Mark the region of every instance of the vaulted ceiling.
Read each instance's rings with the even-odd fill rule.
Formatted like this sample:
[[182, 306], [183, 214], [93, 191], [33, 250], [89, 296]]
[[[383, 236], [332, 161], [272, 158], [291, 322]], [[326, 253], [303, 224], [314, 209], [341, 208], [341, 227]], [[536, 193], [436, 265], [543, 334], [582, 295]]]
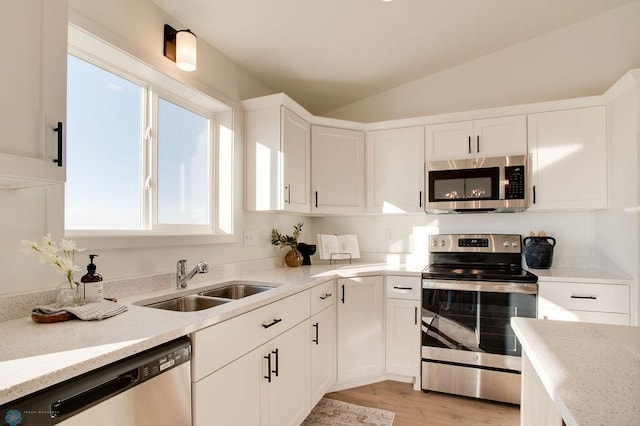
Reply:
[[318, 115], [391, 88], [472, 60], [616, 8], [636, 0], [396, 0], [389, 2], [372, 0], [151, 0], [168, 13], [276, 92], [285, 92], [314, 114]]

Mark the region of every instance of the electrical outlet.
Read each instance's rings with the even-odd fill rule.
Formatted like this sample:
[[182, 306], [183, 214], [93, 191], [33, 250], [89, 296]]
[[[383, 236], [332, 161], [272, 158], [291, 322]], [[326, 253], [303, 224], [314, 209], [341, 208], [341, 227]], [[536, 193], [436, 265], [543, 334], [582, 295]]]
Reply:
[[249, 230], [245, 230], [243, 234], [243, 245], [246, 246], [254, 246], [256, 243], [256, 231]]

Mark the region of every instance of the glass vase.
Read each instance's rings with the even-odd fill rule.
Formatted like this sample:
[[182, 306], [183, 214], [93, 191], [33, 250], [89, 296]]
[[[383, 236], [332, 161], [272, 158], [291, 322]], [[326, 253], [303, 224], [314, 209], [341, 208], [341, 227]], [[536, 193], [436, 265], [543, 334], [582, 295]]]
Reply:
[[73, 281], [63, 280], [56, 288], [56, 307], [60, 308], [64, 307], [73, 306], [79, 306], [80, 302], [79, 287], [79, 283]]

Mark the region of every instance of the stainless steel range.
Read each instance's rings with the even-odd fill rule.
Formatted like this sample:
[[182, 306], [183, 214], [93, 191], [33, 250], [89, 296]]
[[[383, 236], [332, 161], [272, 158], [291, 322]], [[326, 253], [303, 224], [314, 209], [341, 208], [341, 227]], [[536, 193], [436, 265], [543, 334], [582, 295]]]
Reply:
[[430, 236], [429, 265], [422, 274], [422, 390], [435, 391], [518, 404], [520, 400], [521, 347], [510, 326], [511, 316], [536, 317], [537, 301], [537, 276], [522, 268], [522, 240], [519, 234], [482, 234], [466, 235], [443, 234]]

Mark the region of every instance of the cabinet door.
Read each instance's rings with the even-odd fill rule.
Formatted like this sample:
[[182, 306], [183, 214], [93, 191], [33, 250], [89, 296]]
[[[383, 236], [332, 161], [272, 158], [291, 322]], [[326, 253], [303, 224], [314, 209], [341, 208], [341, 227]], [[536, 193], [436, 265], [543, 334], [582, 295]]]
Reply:
[[310, 347], [310, 325], [308, 319], [295, 327], [284, 333], [265, 346], [270, 347], [266, 355], [271, 357], [271, 382], [263, 381], [263, 388], [268, 388], [267, 416], [269, 420], [268, 424], [272, 426], [282, 426], [286, 425], [297, 426], [303, 421], [310, 411], [310, 359], [309, 355]]
[[280, 211], [284, 210], [308, 212], [310, 208], [310, 127], [307, 122], [283, 106], [277, 105], [246, 111], [245, 116], [245, 152], [246, 194], [246, 209], [252, 211]]
[[283, 210], [287, 211], [304, 212], [310, 212], [310, 126], [308, 122], [286, 108], [282, 107], [282, 147], [283, 197]]
[[364, 164], [364, 132], [358, 131], [332, 128], [320, 126], [312, 126], [312, 213], [350, 213], [363, 212], [365, 207]]
[[420, 368], [420, 302], [413, 300], [387, 299], [386, 307], [386, 372], [390, 374], [395, 374], [413, 377], [418, 380]]
[[[0, 187], [15, 188], [33, 186], [48, 182], [65, 182], [64, 127], [66, 117], [67, 0], [24, 0], [2, 2], [0, 9], [0, 33], [6, 41], [3, 55], [11, 61], [0, 67], [0, 79], [5, 82], [0, 100], [0, 125], [4, 134], [0, 141]], [[58, 152], [58, 133], [61, 137], [61, 153]], [[62, 123], [63, 129], [56, 133], [58, 122]], [[53, 161], [58, 158], [62, 159], [61, 166]]]
[[473, 122], [471, 121], [458, 122], [430, 125], [425, 127], [425, 155], [426, 161], [457, 159], [471, 158], [475, 153], [472, 146], [472, 138], [474, 133]]
[[607, 140], [606, 107], [596, 107], [532, 114], [528, 115], [528, 136], [531, 149], [532, 184], [531, 205], [530, 210], [577, 209], [595, 209], [607, 207]]
[[343, 381], [361, 378], [377, 374], [383, 373], [385, 367], [384, 358], [384, 301], [383, 278], [379, 276], [371, 276], [346, 279], [342, 278], [338, 280], [339, 299], [337, 309], [337, 330], [338, 336], [337, 340], [338, 362], [337, 369], [338, 381]]
[[311, 318], [311, 407], [315, 406], [335, 381], [336, 379], [336, 345], [335, 314], [335, 305], [331, 305]]
[[264, 349], [260, 347], [193, 384], [192, 401], [194, 426], [206, 426], [214, 424], [243, 426], [264, 424], [262, 420], [262, 401], [265, 397], [263, 385], [264, 377], [267, 373], [266, 362], [263, 358]]
[[523, 155], [527, 153], [527, 124], [525, 115], [501, 117], [474, 121], [474, 140], [472, 144], [474, 150], [477, 156], [482, 157], [490, 157], [512, 155]]
[[424, 127], [419, 127], [368, 132], [366, 138], [367, 193], [368, 211], [378, 213], [393, 213], [422, 212], [424, 200]]

